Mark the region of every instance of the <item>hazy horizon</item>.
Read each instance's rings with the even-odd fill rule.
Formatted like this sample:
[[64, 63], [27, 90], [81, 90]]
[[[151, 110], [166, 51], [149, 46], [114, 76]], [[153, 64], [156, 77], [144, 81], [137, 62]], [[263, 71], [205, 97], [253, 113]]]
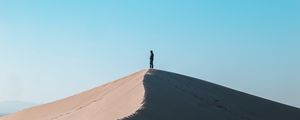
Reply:
[[156, 0], [148, 1], [141, 0], [115, 1], [96, 1], [92, 0], [82, 1], [72, 0], [36, 1], [30, 0], [26, 1], [16, 0], [0, 1], [0, 97], [0, 101], [26, 101], [36, 103], [44, 103], [63, 98], [92, 88], [149, 67], [149, 60], [150, 50], [154, 50], [155, 57], [154, 67], [160, 69], [194, 77], [235, 89], [244, 92], [300, 108], [300, 73], [300, 46], [300, 14], [300, 1], [294, 0], [277, 0], [271, 1], [265, 0], [247, 1], [231, 0], [227, 1], [217, 0], [189, 0], [185, 1], [173, 0], [160, 1]]

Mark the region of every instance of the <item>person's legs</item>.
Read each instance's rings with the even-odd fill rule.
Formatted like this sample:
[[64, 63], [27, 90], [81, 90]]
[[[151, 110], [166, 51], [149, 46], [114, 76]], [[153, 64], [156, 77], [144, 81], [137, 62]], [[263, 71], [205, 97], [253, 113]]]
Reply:
[[150, 62], [150, 68], [153, 68], [153, 62]]

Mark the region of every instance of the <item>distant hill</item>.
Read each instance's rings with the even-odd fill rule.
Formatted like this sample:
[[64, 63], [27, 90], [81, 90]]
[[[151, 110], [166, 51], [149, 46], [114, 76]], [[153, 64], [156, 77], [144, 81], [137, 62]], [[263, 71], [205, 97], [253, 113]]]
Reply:
[[31, 107], [35, 105], [35, 104], [30, 102], [16, 101], [2, 101], [4, 102], [0, 102], [0, 116], [2, 116], [8, 114], [14, 113], [23, 109]]

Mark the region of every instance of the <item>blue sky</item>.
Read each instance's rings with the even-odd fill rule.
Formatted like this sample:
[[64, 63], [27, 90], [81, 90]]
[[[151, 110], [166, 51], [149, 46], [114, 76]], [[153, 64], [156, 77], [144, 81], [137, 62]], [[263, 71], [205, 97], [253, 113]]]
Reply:
[[0, 1], [0, 101], [15, 100], [42, 103], [53, 101], [100, 85], [148, 67], [149, 50], [153, 49], [155, 54], [155, 68], [179, 73], [195, 77], [269, 99], [295, 106], [300, 107], [300, 73], [300, 33], [300, 0], [253, 0], [249, 1], [233, 0], [163, 0], [119, 0], [113, 1], [87, 0], [83, 1], [75, 0], [24, 0]]

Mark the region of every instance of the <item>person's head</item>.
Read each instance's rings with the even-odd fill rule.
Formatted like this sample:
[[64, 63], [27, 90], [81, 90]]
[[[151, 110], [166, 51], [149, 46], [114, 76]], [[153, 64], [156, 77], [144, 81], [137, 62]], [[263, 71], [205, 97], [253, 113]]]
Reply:
[[150, 53], [153, 53], [153, 50], [151, 50]]

